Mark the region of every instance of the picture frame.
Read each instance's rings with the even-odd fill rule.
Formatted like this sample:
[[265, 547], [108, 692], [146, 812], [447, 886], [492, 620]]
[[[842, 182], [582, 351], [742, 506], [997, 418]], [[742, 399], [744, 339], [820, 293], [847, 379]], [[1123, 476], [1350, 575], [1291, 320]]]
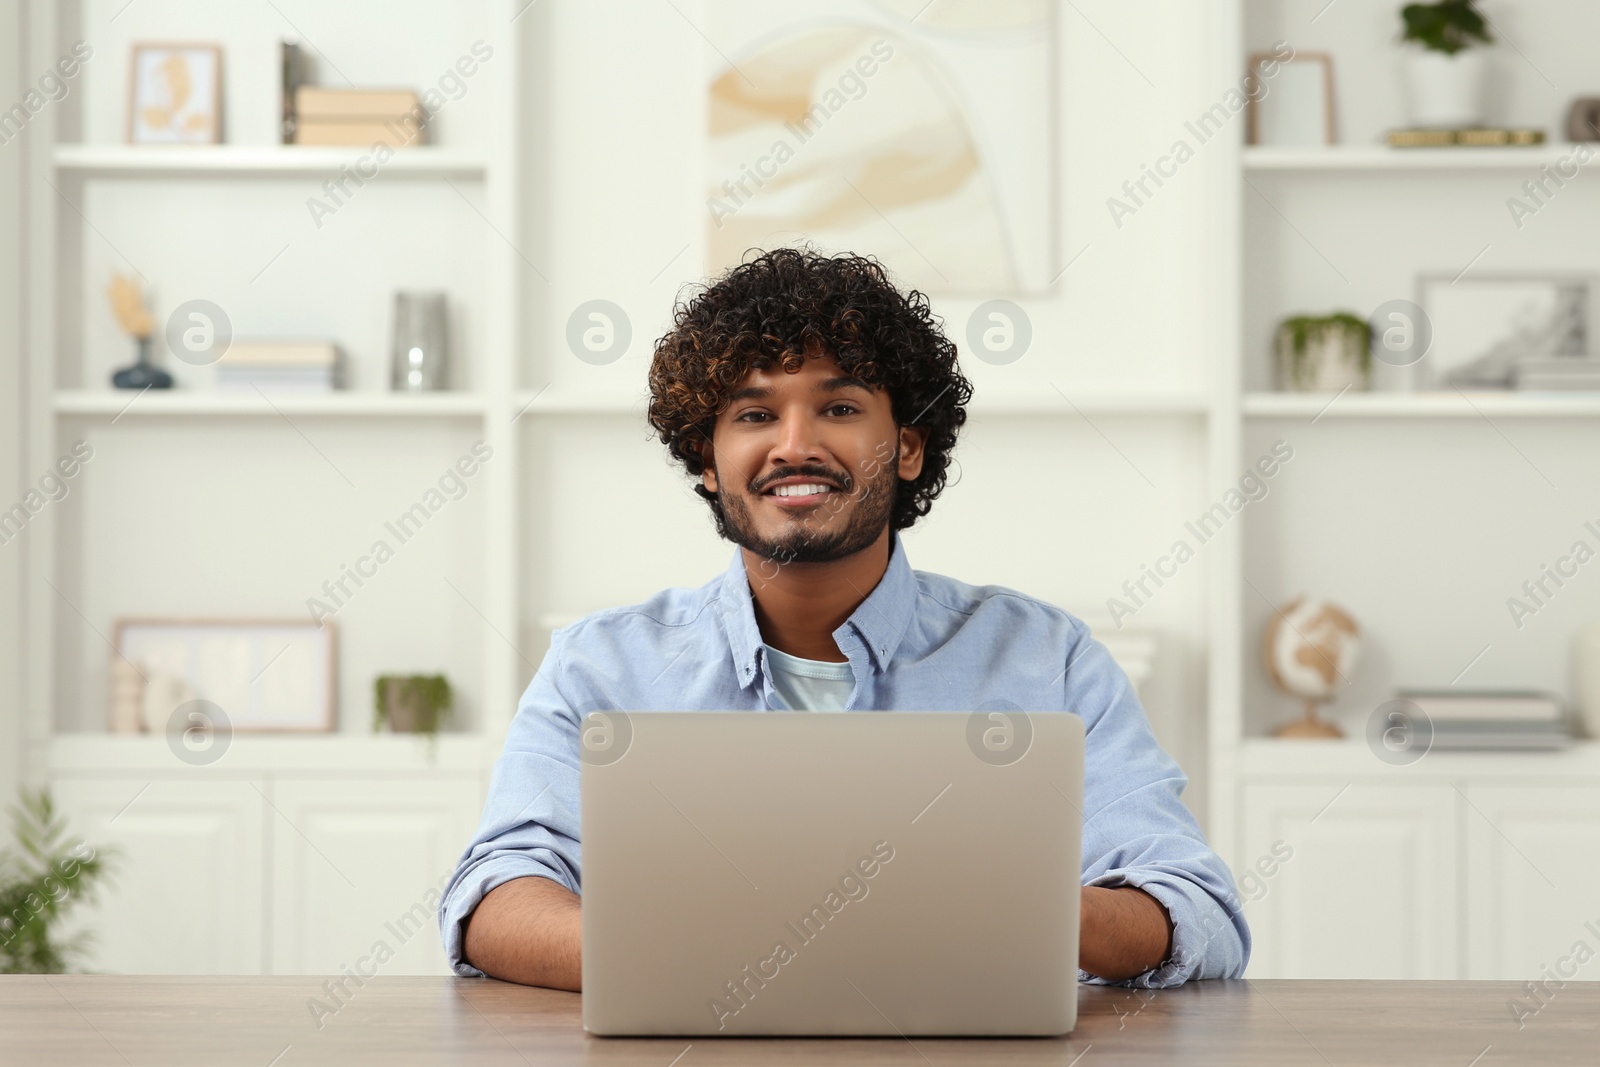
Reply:
[[313, 733], [333, 731], [335, 722], [337, 666], [336, 629], [331, 619], [318, 624], [304, 618], [134, 617], [116, 618], [112, 637], [114, 676], [123, 682], [131, 673], [141, 679], [139, 700], [142, 716], [112, 706], [109, 717], [113, 731], [126, 730], [130, 719], [141, 722], [143, 731], [164, 732], [172, 712], [190, 700], [206, 700], [222, 708], [234, 733]]
[[221, 45], [205, 43], [141, 42], [131, 46], [127, 120], [127, 139], [130, 144], [149, 145], [216, 144], [222, 141], [222, 118]]
[[1513, 387], [1518, 361], [1530, 359], [1594, 360], [1589, 336], [1596, 320], [1595, 298], [1600, 291], [1593, 275], [1578, 272], [1515, 272], [1477, 275], [1423, 273], [1417, 279], [1417, 303], [1427, 317], [1431, 334], [1431, 346], [1419, 366], [1419, 386], [1426, 389], [1477, 388], [1505, 389]]
[[[1247, 71], [1250, 83], [1263, 88], [1249, 97], [1247, 105], [1247, 144], [1279, 147], [1316, 147], [1336, 144], [1337, 138], [1332, 55], [1325, 52], [1298, 52], [1285, 61], [1273, 53], [1259, 52], [1248, 56]], [[1261, 68], [1269, 61], [1279, 65], [1275, 74], [1264, 75]]]

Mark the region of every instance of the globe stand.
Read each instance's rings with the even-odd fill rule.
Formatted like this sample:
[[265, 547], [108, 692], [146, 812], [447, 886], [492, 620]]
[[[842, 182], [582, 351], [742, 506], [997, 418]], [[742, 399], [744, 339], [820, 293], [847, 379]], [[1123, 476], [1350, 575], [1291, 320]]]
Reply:
[[1335, 739], [1344, 737], [1344, 733], [1337, 725], [1321, 721], [1317, 716], [1318, 701], [1308, 699], [1305, 703], [1304, 718], [1279, 726], [1274, 732], [1274, 737], [1296, 739]]

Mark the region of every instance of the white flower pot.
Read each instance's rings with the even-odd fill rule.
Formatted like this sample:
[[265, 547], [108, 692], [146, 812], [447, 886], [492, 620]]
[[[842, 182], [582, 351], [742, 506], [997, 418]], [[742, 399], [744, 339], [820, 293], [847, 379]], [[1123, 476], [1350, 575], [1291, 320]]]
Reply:
[[1455, 128], [1481, 125], [1484, 120], [1484, 88], [1487, 70], [1487, 58], [1483, 49], [1467, 49], [1451, 55], [1429, 50], [1415, 51], [1405, 58], [1405, 79], [1410, 120], [1414, 126], [1429, 128]]
[[1294, 392], [1339, 392], [1345, 389], [1366, 390], [1369, 384], [1366, 339], [1356, 332], [1337, 327], [1316, 328], [1307, 339], [1304, 350], [1297, 353], [1294, 348], [1292, 330], [1283, 325], [1274, 340], [1278, 389]]

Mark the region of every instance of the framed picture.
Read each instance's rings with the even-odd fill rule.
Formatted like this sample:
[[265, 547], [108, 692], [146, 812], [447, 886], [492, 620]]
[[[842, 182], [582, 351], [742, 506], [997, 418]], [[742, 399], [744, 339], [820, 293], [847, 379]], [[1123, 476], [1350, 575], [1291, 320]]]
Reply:
[[1270, 53], [1254, 53], [1249, 57], [1248, 72], [1252, 85], [1259, 87], [1247, 104], [1248, 144], [1287, 147], [1326, 146], [1336, 142], [1332, 56], [1327, 53], [1300, 52], [1285, 61]]
[[[223, 709], [234, 732], [324, 732], [333, 730], [335, 701], [335, 628], [330, 620], [320, 626], [307, 619], [123, 618], [116, 620], [114, 633], [112, 730], [126, 729], [130, 721], [141, 722], [144, 731], [163, 732], [174, 710], [191, 700], [206, 700]], [[138, 680], [136, 693], [126, 691], [130, 677]]]
[[1462, 276], [1441, 274], [1420, 276], [1418, 302], [1427, 316], [1432, 330], [1432, 344], [1420, 367], [1421, 387], [1440, 389], [1455, 387], [1506, 388], [1512, 385], [1519, 362], [1555, 358], [1584, 359], [1590, 355], [1588, 327], [1593, 318], [1594, 279], [1582, 274], [1511, 274]]
[[221, 50], [219, 45], [140, 43], [132, 46], [128, 116], [128, 141], [134, 144], [205, 144], [221, 142]]

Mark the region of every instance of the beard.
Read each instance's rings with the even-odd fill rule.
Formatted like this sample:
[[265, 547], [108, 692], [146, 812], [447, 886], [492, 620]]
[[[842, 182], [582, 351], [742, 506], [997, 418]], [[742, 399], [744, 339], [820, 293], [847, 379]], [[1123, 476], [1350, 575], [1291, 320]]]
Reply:
[[[891, 521], [897, 488], [900, 451], [897, 443], [893, 457], [881, 465], [877, 478], [853, 482], [843, 479], [848, 491], [836, 490], [805, 515], [780, 516], [778, 532], [764, 537], [757, 529], [749, 501], [761, 494], [720, 492], [717, 497], [726, 538], [761, 558], [777, 563], [826, 563], [845, 558], [873, 545]], [[832, 473], [817, 467], [800, 467], [795, 473], [834, 480]]]

